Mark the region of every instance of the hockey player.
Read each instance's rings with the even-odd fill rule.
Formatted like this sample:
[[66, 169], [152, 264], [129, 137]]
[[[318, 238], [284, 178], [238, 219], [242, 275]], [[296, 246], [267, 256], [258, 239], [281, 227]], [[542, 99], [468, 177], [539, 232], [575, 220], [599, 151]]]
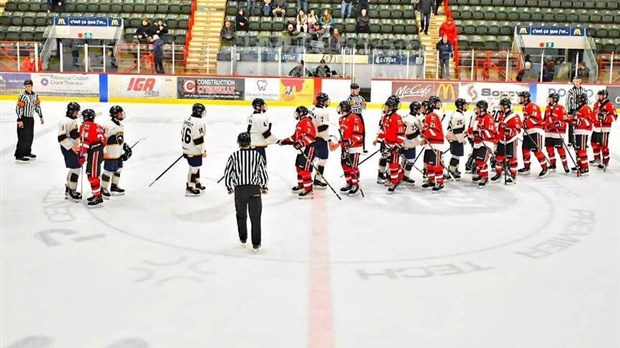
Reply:
[[260, 98], [256, 98], [252, 101], [253, 113], [248, 118], [247, 132], [250, 133], [251, 139], [251, 146], [259, 152], [265, 158], [265, 162], [267, 161], [266, 156], [266, 147], [270, 144], [275, 143], [277, 140], [275, 136], [271, 133], [272, 124], [268, 118], [266, 111], [265, 101]]
[[76, 191], [81, 167], [78, 154], [80, 150], [80, 142], [79, 123], [77, 119], [80, 111], [80, 105], [75, 102], [70, 102], [67, 106], [66, 117], [60, 120], [59, 124], [58, 139], [59, 145], [64, 158], [66, 168], [69, 168], [65, 185], [65, 199], [70, 199], [79, 202], [82, 198], [82, 194]]
[[86, 109], [82, 111], [83, 122], [80, 127], [81, 143], [79, 158], [80, 164], [86, 163], [86, 174], [90, 183], [93, 196], [88, 199], [88, 207], [91, 208], [102, 206], [103, 200], [101, 193], [100, 178], [101, 165], [103, 160], [103, 151], [106, 144], [105, 130], [94, 121], [96, 115], [94, 110], [90, 109]]
[[435, 113], [436, 107], [436, 99], [429, 99], [427, 102], [426, 112], [421, 133], [423, 140], [422, 144], [425, 146], [424, 161], [428, 178], [421, 187], [426, 188], [432, 188], [433, 191], [438, 191], [444, 188], [444, 182], [443, 167], [441, 157], [441, 148], [444, 143], [444, 137], [443, 128], [440, 117]]
[[563, 138], [567, 128], [567, 124], [569, 117], [564, 107], [558, 104], [560, 98], [558, 93], [551, 93], [548, 98], [548, 105], [545, 111], [545, 118], [546, 122], [545, 131], [545, 145], [550, 162], [549, 169], [554, 171], [556, 168], [556, 163], [555, 150], [556, 148], [566, 173], [570, 172], [567, 161], [565, 148], [563, 146]]
[[297, 156], [295, 164], [297, 173], [298, 184], [292, 188], [292, 193], [298, 193], [298, 198], [303, 199], [313, 198], [312, 163], [314, 159], [316, 135], [316, 128], [309, 114], [309, 110], [304, 106], [298, 106], [295, 111], [295, 119], [298, 120], [294, 134], [288, 138], [282, 139], [277, 142], [280, 145], [292, 145], [301, 152]]
[[[366, 102], [364, 98], [360, 94], [360, 86], [356, 83], [352, 83], [350, 87], [351, 93], [347, 100], [350, 104], [352, 108], [352, 112], [357, 115], [361, 118], [362, 122], [364, 122], [364, 119], [362, 113], [366, 108]], [[363, 152], [366, 153], [368, 152], [365, 146], [365, 140], [364, 140], [363, 144]], [[364, 139], [366, 138], [364, 133]], [[364, 127], [365, 130], [365, 124]]]
[[416, 147], [420, 145], [421, 141], [420, 136], [420, 129], [423, 127], [419, 117], [421, 106], [419, 102], [414, 101], [410, 103], [409, 107], [410, 113], [403, 118], [403, 122], [405, 126], [405, 138], [401, 155], [403, 158], [402, 165], [404, 168], [404, 175], [403, 182], [404, 182], [410, 185], [414, 185], [416, 181], [411, 178], [410, 173], [414, 165], [414, 162], [416, 158]]
[[[121, 122], [125, 119], [125, 113], [122, 107], [117, 105], [110, 108], [110, 119], [102, 125], [105, 131], [105, 135], [107, 140], [107, 144], [104, 151], [104, 168], [102, 176], [102, 187], [101, 191], [104, 199], [109, 199], [111, 195], [116, 195], [120, 196], [125, 194], [125, 190], [119, 187], [121, 171], [124, 161], [130, 158], [132, 154], [132, 150], [124, 141], [124, 127]], [[111, 180], [112, 182], [110, 190], [107, 190]]]
[[360, 174], [358, 166], [360, 154], [363, 152], [363, 144], [364, 134], [363, 123], [361, 119], [358, 115], [351, 112], [351, 105], [346, 101], [342, 101], [339, 105], [338, 111], [340, 115], [339, 122], [339, 132], [341, 136], [340, 141], [331, 145], [335, 149], [339, 144], [342, 152], [341, 163], [347, 184], [339, 190], [342, 192], [347, 193], [351, 196], [356, 195], [359, 191], [359, 178]]
[[[598, 91], [597, 96], [598, 99], [593, 106], [593, 114], [595, 117], [593, 126], [593, 130], [591, 142], [592, 148], [594, 155], [594, 160], [590, 162], [594, 165], [598, 165], [598, 168], [605, 169], [608, 165], [610, 156], [609, 145], [609, 136], [611, 129], [612, 122], [617, 120], [617, 115], [613, 105], [608, 98], [608, 91], [604, 89]], [[601, 160], [601, 152], [602, 154], [602, 163]]]
[[[379, 160], [377, 183], [381, 185], [386, 184], [386, 169], [389, 153], [386, 149], [385, 143], [381, 140], [379, 150], [381, 153]], [[383, 126], [388, 118], [388, 115], [385, 108], [382, 111], [382, 115], [380, 119], [378, 129], [381, 131], [383, 128]], [[373, 141], [373, 145], [375, 144]]]
[[524, 134], [522, 148], [524, 167], [518, 170], [519, 174], [530, 175], [531, 156], [532, 149], [543, 170], [539, 173], [539, 177], [545, 177], [548, 173], [548, 163], [542, 151], [545, 123], [542, 113], [538, 105], [532, 102], [530, 93], [526, 91], [518, 93], [520, 105], [523, 105], [523, 126]]
[[319, 92], [315, 98], [315, 103], [311, 114], [315, 125], [317, 129], [317, 133], [315, 149], [316, 158], [318, 158], [317, 173], [315, 173], [314, 186], [317, 188], [325, 189], [327, 186], [323, 179], [323, 175], [329, 154], [328, 142], [330, 141], [329, 126], [330, 121], [328, 108], [330, 104], [329, 96], [325, 93]]
[[507, 160], [510, 168], [510, 175], [506, 178], [505, 183], [508, 184], [516, 183], [517, 170], [518, 164], [517, 154], [518, 138], [522, 128], [522, 123], [519, 115], [513, 112], [511, 100], [507, 98], [502, 98], [499, 103], [499, 110], [500, 110], [498, 126], [498, 141], [496, 155], [496, 172], [495, 176], [491, 178], [491, 181], [496, 181], [501, 177], [503, 170], [506, 170], [505, 160]]
[[479, 181], [479, 187], [484, 187], [488, 182], [489, 169], [488, 162], [491, 155], [491, 151], [497, 138], [497, 129], [492, 115], [488, 113], [488, 102], [481, 100], [476, 103], [475, 113], [475, 117], [467, 131], [469, 137], [473, 139], [473, 153], [477, 170], [477, 174], [471, 179], [474, 181]]
[[591, 109], [588, 105], [587, 96], [586, 94], [581, 94], [577, 96], [577, 110], [571, 122], [574, 126], [575, 141], [574, 145], [577, 157], [577, 167], [573, 168], [580, 175], [587, 174], [589, 171], [589, 167], [587, 157], [587, 149], [588, 137], [592, 131], [594, 116]]
[[389, 97], [384, 105], [384, 110], [385, 114], [382, 126], [378, 133], [376, 139], [372, 142], [375, 146], [379, 141], [385, 143], [385, 152], [383, 156], [387, 159], [387, 163], [389, 163], [390, 185], [388, 192], [393, 193], [403, 177], [402, 169], [399, 160], [400, 154], [405, 138], [405, 127], [401, 117], [397, 112], [400, 105], [400, 100], [397, 96], [393, 95]]
[[189, 166], [186, 185], [186, 196], [191, 197], [199, 196], [204, 188], [200, 183], [199, 179], [200, 175], [200, 169], [203, 159], [207, 157], [207, 153], [205, 147], [205, 137], [206, 127], [204, 117], [207, 113], [204, 105], [198, 102], [192, 106], [192, 114], [184, 121], [181, 134], [183, 154], [187, 161]]
[[466, 143], [465, 124], [466, 117], [465, 113], [469, 106], [465, 99], [459, 98], [455, 101], [456, 111], [451, 116], [446, 137], [449, 143], [451, 156], [450, 162], [448, 170], [454, 179], [460, 179], [461, 175], [460, 171], [458, 170], [460, 159], [464, 154], [464, 144]]

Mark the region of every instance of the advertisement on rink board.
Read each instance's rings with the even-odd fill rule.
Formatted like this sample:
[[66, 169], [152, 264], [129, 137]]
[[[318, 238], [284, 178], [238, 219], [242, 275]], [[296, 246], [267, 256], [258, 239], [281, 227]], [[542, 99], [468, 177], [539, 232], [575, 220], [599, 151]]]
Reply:
[[[24, 81], [31, 78], [31, 74], [11, 73], [0, 73], [0, 88], [3, 94], [19, 94], [24, 91]], [[36, 84], [33, 86], [33, 90], [38, 91], [38, 86]]]
[[280, 81], [280, 100], [284, 101], [293, 102], [303, 104], [308, 104], [313, 102], [314, 98], [314, 79], [290, 78], [281, 78]]
[[176, 99], [176, 77], [172, 76], [155, 76], [149, 75], [145, 76], [133, 75], [108, 75], [109, 97], [114, 98], [139, 98], [144, 99], [157, 98]]
[[608, 86], [607, 89], [609, 96], [610, 101], [614, 103], [615, 108], [620, 109], [620, 86]]
[[245, 99], [250, 101], [256, 98], [261, 98], [267, 101], [276, 101], [280, 99], [280, 78], [245, 78]]
[[475, 102], [479, 100], [485, 100], [491, 105], [497, 105], [503, 95], [507, 95], [511, 100], [514, 106], [519, 104], [519, 100], [517, 93], [525, 91], [530, 91], [530, 87], [528, 84], [510, 83], [494, 83], [473, 82], [469, 83], [461, 83], [459, 90], [458, 97], [463, 98], [469, 101]]
[[99, 74], [32, 74], [32, 78], [36, 92], [42, 96], [61, 96], [84, 97], [99, 97]]
[[198, 77], [178, 77], [177, 85], [178, 99], [196, 99], [219, 100], [244, 100], [245, 79], [233, 78], [220, 78]]
[[428, 99], [429, 97], [434, 95], [439, 97], [444, 103], [454, 102], [458, 98], [459, 84], [455, 83], [444, 82], [440, 83], [436, 82], [414, 81], [394, 81], [392, 84], [392, 94], [399, 96], [402, 102], [411, 102], [416, 101], [420, 102]]
[[[323, 79], [321, 82], [321, 92], [327, 93], [330, 98], [331, 104], [337, 106], [339, 102], [347, 99], [350, 94], [351, 79]], [[317, 93], [320, 91], [316, 91]]]
[[[573, 84], [536, 84], [532, 92], [532, 98], [539, 106], [547, 105], [547, 100], [550, 93], [558, 93], [560, 97], [559, 104], [560, 104], [565, 106], [569, 90], [573, 88]], [[596, 95], [599, 90], [607, 88], [605, 85], [582, 84], [581, 87], [584, 88], [585, 92], [588, 96], [588, 103], [593, 104], [596, 100]]]

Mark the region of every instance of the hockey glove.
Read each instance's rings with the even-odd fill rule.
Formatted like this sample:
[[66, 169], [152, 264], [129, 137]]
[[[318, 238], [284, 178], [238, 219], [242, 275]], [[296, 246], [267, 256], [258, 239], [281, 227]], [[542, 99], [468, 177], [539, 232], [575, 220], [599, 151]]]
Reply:
[[79, 156], [78, 159], [78, 163], [79, 161], [80, 165], [84, 165], [84, 164], [86, 161], [86, 157], [84, 156]]
[[123, 144], [123, 148], [124, 154], [120, 156], [123, 161], [127, 161], [132, 155], [132, 150], [130, 146], [125, 143]]
[[302, 143], [300, 142], [295, 142], [293, 145], [295, 149], [299, 150], [304, 147]]
[[343, 144], [345, 147], [346, 148], [350, 148], [352, 146], [352, 142], [351, 139], [343, 139]]

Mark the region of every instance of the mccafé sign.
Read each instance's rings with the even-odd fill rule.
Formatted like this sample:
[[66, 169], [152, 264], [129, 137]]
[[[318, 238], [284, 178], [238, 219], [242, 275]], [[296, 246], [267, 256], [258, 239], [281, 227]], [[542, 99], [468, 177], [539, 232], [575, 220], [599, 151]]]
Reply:
[[458, 83], [442, 83], [418, 81], [411, 80], [409, 81], [394, 81], [392, 85], [392, 94], [396, 95], [400, 98], [402, 102], [411, 102], [415, 101], [420, 102], [425, 100], [434, 95], [439, 97], [444, 102], [454, 102], [458, 96]]

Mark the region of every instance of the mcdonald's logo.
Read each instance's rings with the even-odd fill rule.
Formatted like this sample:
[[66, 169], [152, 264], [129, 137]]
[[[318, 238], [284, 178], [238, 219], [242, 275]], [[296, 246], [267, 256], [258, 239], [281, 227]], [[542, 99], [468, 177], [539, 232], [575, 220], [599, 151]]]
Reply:
[[57, 25], [66, 25], [66, 22], [64, 18], [58, 18], [57, 21]]
[[117, 19], [112, 19], [111, 22], [111, 26], [120, 26], [119, 24], [119, 20]]
[[522, 26], [519, 30], [519, 34], [526, 34], [527, 36], [528, 32], [527, 28], [523, 27]]
[[577, 36], [581, 36], [583, 35], [581, 30], [580, 28], [576, 28], [574, 31], [574, 34], [573, 35]]
[[438, 97], [442, 100], [448, 101], [452, 101], [456, 100], [457, 96], [456, 91], [454, 84], [440, 84], [437, 88], [436, 93]]

